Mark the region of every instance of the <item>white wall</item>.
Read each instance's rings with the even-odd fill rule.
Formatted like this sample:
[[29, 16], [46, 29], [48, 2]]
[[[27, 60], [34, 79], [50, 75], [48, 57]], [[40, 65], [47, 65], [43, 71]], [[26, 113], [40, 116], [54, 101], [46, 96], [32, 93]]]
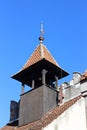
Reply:
[[87, 82], [83, 82], [80, 87], [81, 88], [81, 92], [85, 92], [85, 94], [87, 94], [86, 90], [87, 92]]
[[86, 122], [85, 107], [85, 103], [84, 98], [82, 98], [67, 110], [63, 113], [56, 119], [50, 124], [44, 128], [42, 129], [45, 130], [87, 130], [86, 127]]

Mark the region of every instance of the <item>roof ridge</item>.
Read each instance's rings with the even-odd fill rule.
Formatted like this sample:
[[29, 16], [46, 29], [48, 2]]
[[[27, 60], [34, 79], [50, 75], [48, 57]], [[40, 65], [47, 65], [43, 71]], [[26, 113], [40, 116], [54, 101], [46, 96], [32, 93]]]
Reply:
[[52, 55], [45, 45], [43, 45], [47, 51], [54, 61], [57, 66], [60, 67]]
[[40, 47], [41, 53], [41, 57], [44, 58], [44, 54], [43, 45], [44, 44], [40, 43]]

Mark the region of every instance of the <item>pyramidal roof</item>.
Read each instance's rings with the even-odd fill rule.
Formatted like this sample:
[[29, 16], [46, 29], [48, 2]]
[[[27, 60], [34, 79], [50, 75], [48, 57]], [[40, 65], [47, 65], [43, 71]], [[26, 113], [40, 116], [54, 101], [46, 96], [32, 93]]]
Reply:
[[[59, 66], [51, 54], [43, 43], [43, 37], [40, 37], [40, 42], [39, 44], [34, 51], [23, 67], [21, 70], [16, 73], [17, 74], [12, 75], [12, 78], [17, 80], [21, 82], [30, 86], [31, 86], [31, 82], [34, 77], [35, 79], [35, 75], [37, 77], [40, 72], [38, 71], [42, 71], [43, 68], [47, 70], [48, 72], [49, 70], [48, 76], [48, 78], [50, 74], [50, 76], [53, 80], [53, 75], [55, 74], [58, 78], [59, 79], [60, 79], [70, 74], [68, 74], [68, 73]], [[48, 79], [49, 81], [49, 78]]]
[[29, 79], [33, 80], [31, 79], [35, 77], [35, 76], [37, 77], [40, 72], [38, 71], [42, 71], [43, 68], [47, 70], [48, 72], [49, 70], [49, 74], [52, 79], [54, 74], [60, 79], [68, 75], [68, 73], [61, 68], [57, 63], [51, 54], [43, 43], [44, 39], [43, 34], [44, 31], [42, 26], [41, 29], [41, 33], [39, 39], [40, 43], [39, 44], [34, 51], [23, 67], [21, 70], [11, 77], [19, 81], [28, 84], [26, 85], [31, 85], [31, 81], [27, 79], [31, 78]]
[[40, 43], [36, 48], [33, 53], [27, 61], [25, 65], [23, 66], [22, 70], [24, 70], [34, 64], [44, 59], [50, 62], [58, 67], [59, 67], [59, 66], [51, 54], [43, 43]]

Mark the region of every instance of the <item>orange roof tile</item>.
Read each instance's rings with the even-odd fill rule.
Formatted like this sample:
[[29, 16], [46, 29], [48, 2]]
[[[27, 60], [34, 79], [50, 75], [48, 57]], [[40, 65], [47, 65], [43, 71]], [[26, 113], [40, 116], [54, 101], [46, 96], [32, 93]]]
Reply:
[[71, 100], [60, 106], [55, 107], [52, 111], [50, 111], [44, 116], [39, 120], [28, 124], [24, 126], [19, 127], [15, 126], [17, 127], [13, 126], [6, 126], [1, 129], [2, 130], [43, 130], [41, 129], [45, 127], [49, 124], [55, 119], [59, 116], [66, 110], [71, 106], [77, 102], [81, 97], [82, 96], [79, 96]]
[[43, 59], [45, 59], [50, 62], [59, 67], [59, 66], [53, 57], [44, 44], [40, 43], [35, 50], [26, 63], [23, 67], [22, 70], [23, 70], [29, 67], [34, 64]]
[[87, 80], [87, 69], [81, 77], [81, 81], [85, 80], [86, 78]]

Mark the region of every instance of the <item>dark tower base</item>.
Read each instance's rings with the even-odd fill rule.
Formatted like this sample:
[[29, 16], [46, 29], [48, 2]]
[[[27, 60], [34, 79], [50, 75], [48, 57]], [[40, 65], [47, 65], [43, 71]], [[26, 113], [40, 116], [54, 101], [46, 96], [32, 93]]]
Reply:
[[21, 126], [37, 120], [41, 118], [43, 116], [49, 111], [54, 108], [57, 104], [58, 96], [58, 92], [55, 90], [44, 85], [42, 85], [42, 86], [36, 89], [30, 91], [21, 95], [20, 107], [19, 116], [19, 126]]

